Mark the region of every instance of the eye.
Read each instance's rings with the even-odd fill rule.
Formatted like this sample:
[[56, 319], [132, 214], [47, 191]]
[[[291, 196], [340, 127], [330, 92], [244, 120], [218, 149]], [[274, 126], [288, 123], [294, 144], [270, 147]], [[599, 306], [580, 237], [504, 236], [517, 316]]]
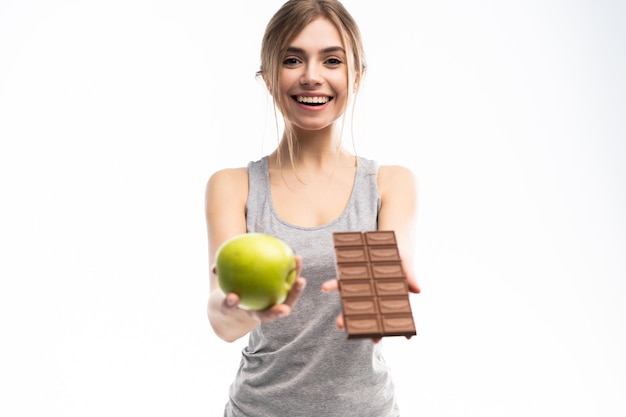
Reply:
[[325, 61], [327, 65], [332, 66], [338, 66], [344, 63], [339, 59], [337, 58], [329, 58]]
[[300, 63], [300, 61], [298, 58], [292, 57], [288, 57], [283, 60], [283, 64], [287, 66], [294, 66]]

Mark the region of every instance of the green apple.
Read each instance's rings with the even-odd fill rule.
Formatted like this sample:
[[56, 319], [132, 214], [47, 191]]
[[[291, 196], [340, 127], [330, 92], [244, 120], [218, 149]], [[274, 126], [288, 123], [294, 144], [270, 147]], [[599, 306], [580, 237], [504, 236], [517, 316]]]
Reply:
[[218, 249], [216, 255], [215, 271], [221, 289], [226, 293], [236, 293], [240, 299], [240, 305], [251, 310], [264, 310], [274, 305], [284, 302], [296, 278], [296, 263], [294, 251], [282, 240], [274, 236], [262, 233], [248, 233], [238, 235], [224, 242]]

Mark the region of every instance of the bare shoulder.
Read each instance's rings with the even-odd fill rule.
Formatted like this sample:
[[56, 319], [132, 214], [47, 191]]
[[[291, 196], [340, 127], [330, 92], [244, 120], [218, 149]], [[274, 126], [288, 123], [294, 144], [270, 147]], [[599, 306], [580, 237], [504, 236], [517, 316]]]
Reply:
[[406, 259], [410, 259], [414, 246], [414, 235], [417, 211], [417, 196], [416, 177], [410, 169], [402, 166], [380, 166], [378, 174], [378, 184], [381, 200], [378, 222], [379, 230], [394, 230], [396, 234], [400, 251]]
[[378, 178], [378, 183], [381, 194], [385, 194], [389, 192], [400, 191], [406, 192], [412, 190], [414, 191], [416, 187], [416, 177], [412, 170], [406, 167], [397, 165], [384, 165], [379, 167]]
[[248, 177], [247, 168], [235, 168], [233, 169], [225, 169], [217, 171], [211, 175], [207, 183], [205, 198], [205, 207], [211, 254], [212, 256], [216, 248], [229, 237], [246, 231], [245, 214], [245, 208], [248, 190]]
[[207, 183], [207, 191], [210, 189], [220, 189], [224, 187], [240, 189], [241, 188], [247, 188], [248, 180], [248, 175], [247, 168], [242, 167], [240, 168], [229, 168], [218, 170], [211, 175]]
[[243, 167], [239, 168], [230, 168], [218, 170], [211, 175], [206, 186], [206, 196], [207, 200], [211, 198], [219, 198], [225, 196], [232, 202], [242, 199], [245, 201], [248, 190], [248, 173], [247, 168]]

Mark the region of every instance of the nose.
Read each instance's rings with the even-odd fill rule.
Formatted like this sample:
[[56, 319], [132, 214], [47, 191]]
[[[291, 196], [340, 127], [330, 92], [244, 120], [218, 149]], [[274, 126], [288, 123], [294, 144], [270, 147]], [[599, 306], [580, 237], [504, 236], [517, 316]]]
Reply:
[[321, 84], [321, 76], [318, 68], [314, 63], [310, 63], [305, 66], [300, 80], [301, 84], [305, 86], [312, 86]]

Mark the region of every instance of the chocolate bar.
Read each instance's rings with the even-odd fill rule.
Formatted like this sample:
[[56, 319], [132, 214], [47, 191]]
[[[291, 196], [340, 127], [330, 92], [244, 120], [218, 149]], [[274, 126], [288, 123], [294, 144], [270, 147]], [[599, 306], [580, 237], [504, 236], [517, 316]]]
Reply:
[[394, 231], [372, 231], [370, 232], [337, 232], [333, 234], [338, 280], [345, 326], [349, 339], [358, 338], [379, 338], [387, 336], [404, 336], [409, 338], [416, 333], [409, 297], [408, 285], [402, 267]]

